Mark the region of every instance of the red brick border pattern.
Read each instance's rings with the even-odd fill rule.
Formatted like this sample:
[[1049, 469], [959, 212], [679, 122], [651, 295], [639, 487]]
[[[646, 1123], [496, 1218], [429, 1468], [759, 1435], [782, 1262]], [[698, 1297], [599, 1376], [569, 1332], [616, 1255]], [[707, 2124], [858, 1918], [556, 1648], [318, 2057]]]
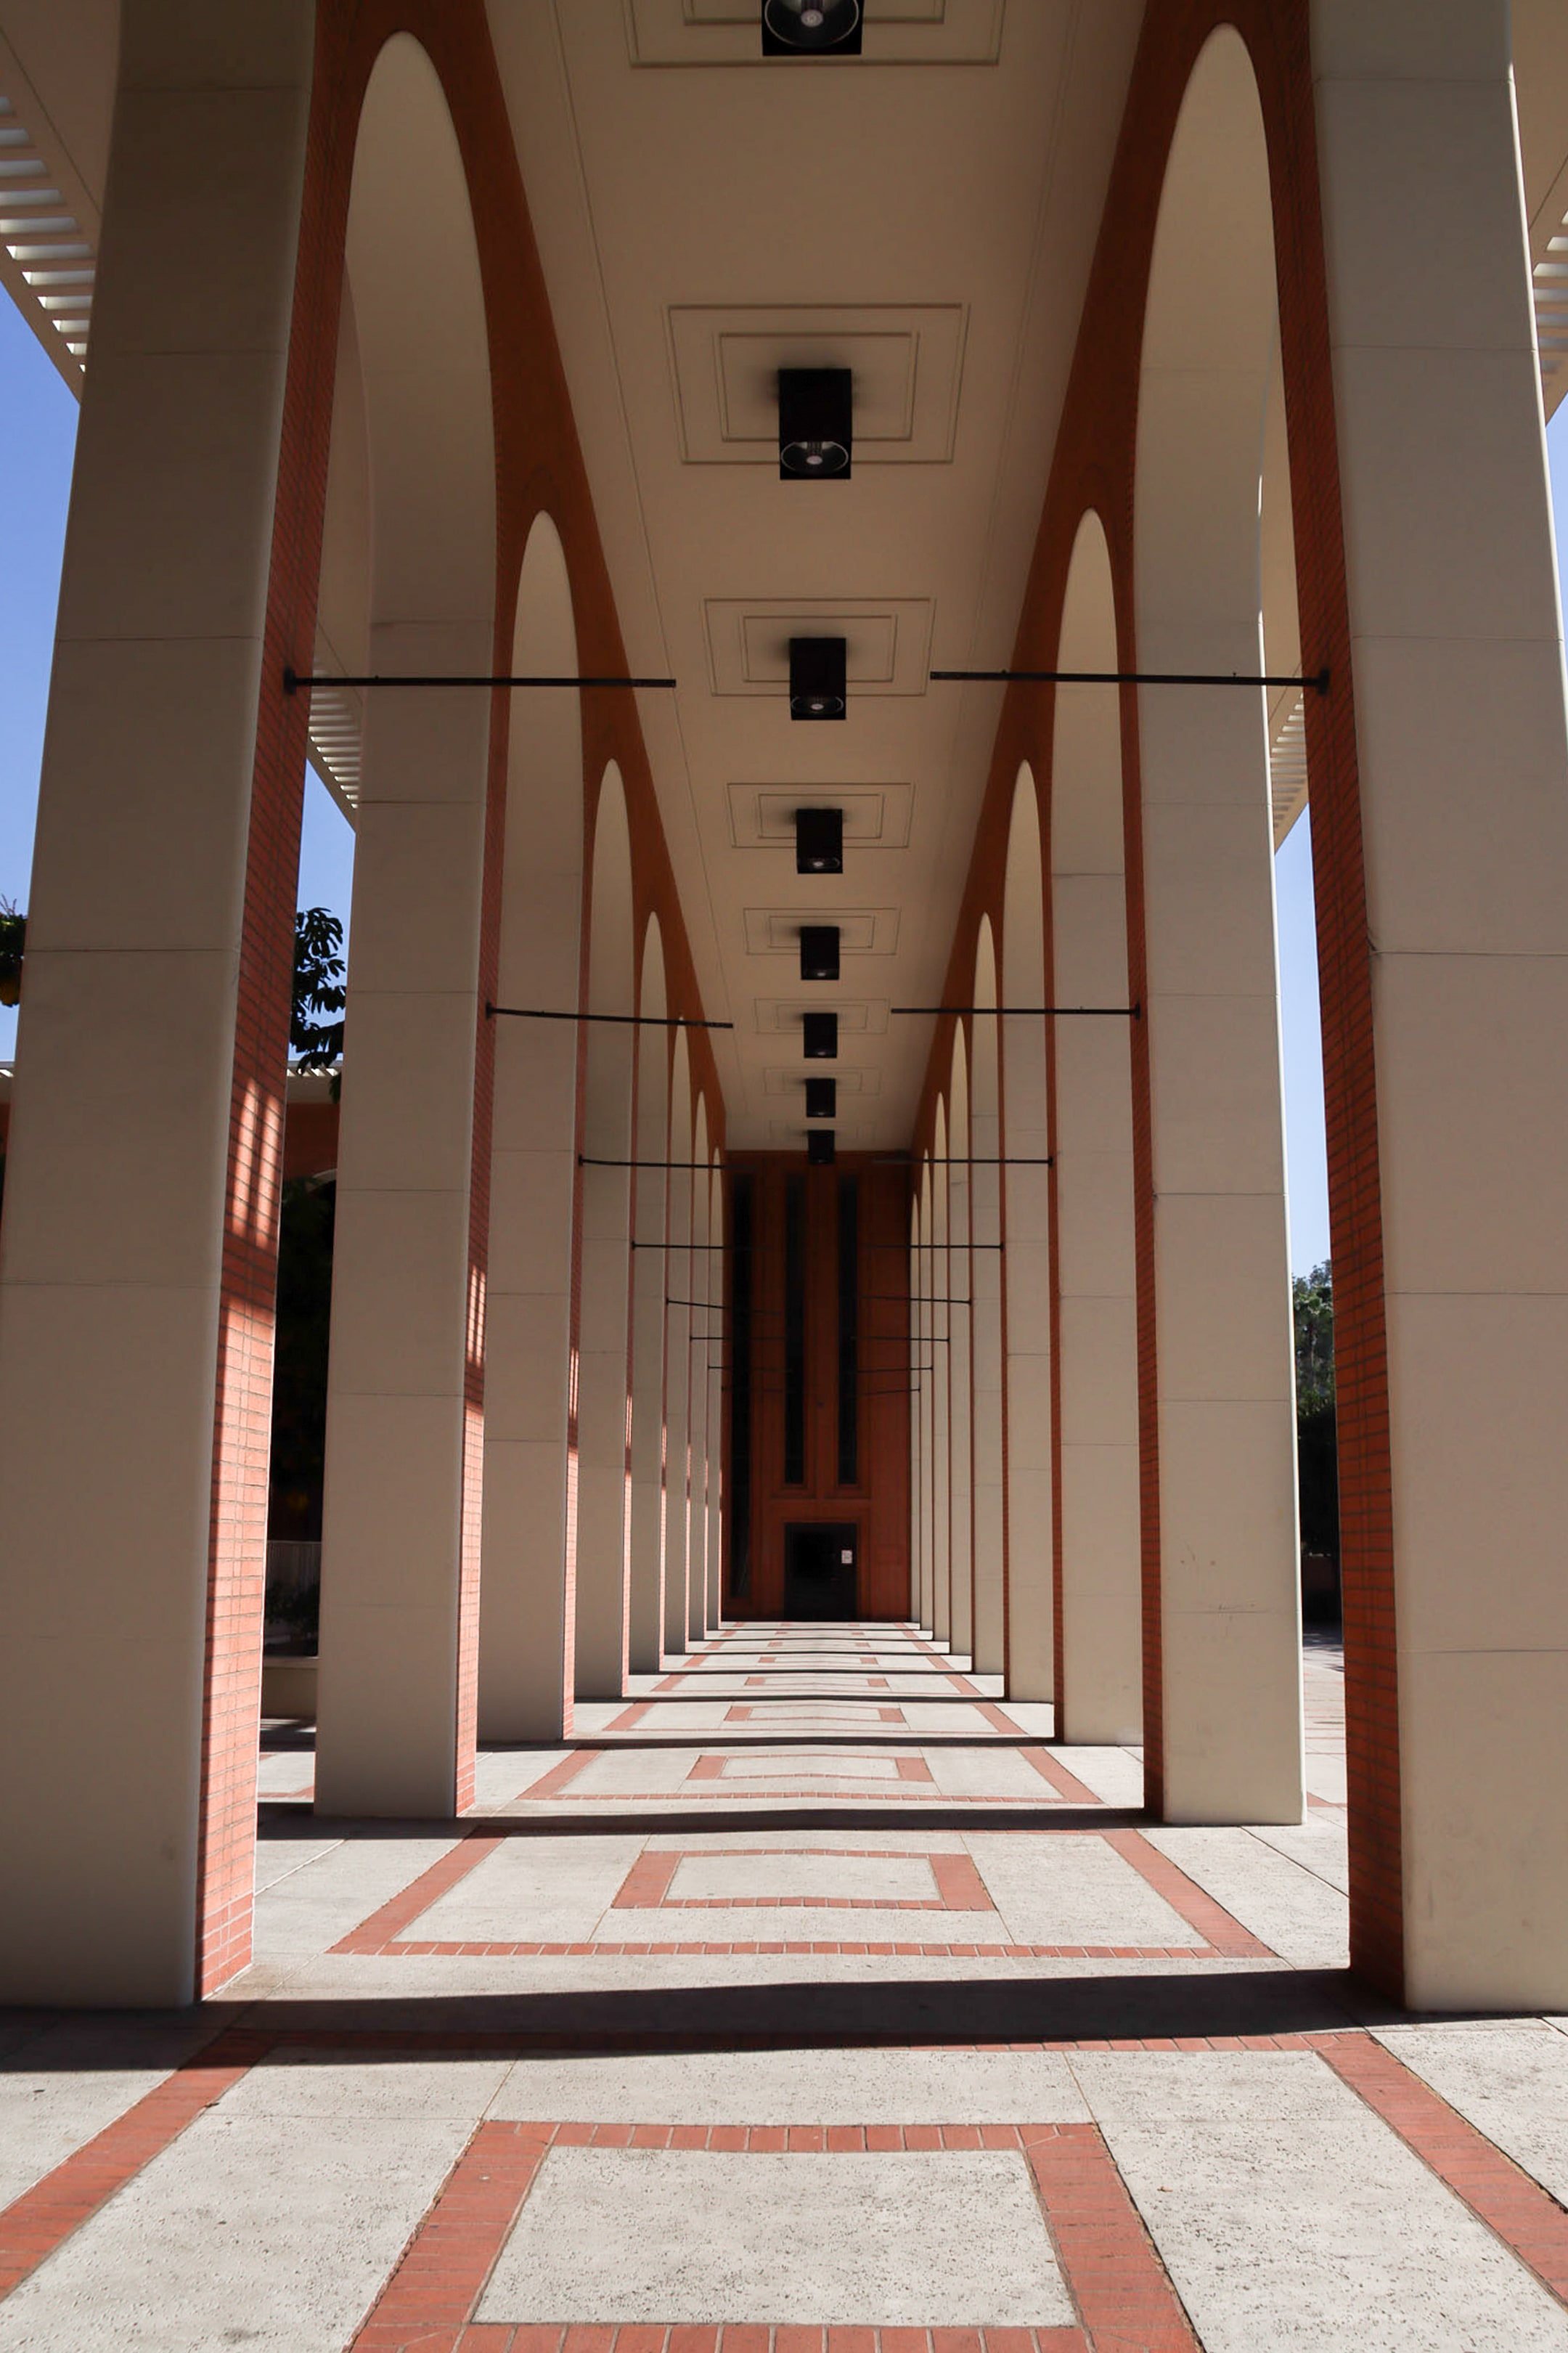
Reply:
[[47, 2255], [186, 2128], [195, 2117], [235, 2085], [266, 2051], [271, 2039], [235, 2031], [224, 2033], [0, 2212], [0, 2299], [11, 2293]]
[[[1278, 1958], [1273, 1952], [1134, 1830], [1082, 1832], [1103, 1840], [1205, 1941], [1200, 1946], [1166, 1947], [1063, 1945], [900, 1942], [676, 1941], [643, 1942], [431, 1939], [406, 1940], [402, 1933], [500, 1846], [507, 1833], [469, 1832], [431, 1867], [329, 1949], [333, 1954], [419, 1957], [527, 1957], [598, 1955], [815, 1953], [955, 1957], [1134, 1959]], [[681, 1853], [674, 1850], [644, 1854], [634, 1863], [611, 1909], [708, 1909], [706, 1905], [666, 1906], [663, 1898]], [[927, 1856], [932, 1865], [967, 1862], [965, 1856]], [[972, 1862], [967, 1863], [988, 1909], [994, 1908]], [[890, 1904], [878, 1910], [909, 1910], [927, 1907]], [[736, 1908], [759, 1908], [756, 1899]]]
[[[745, 2126], [492, 2123], [480, 2126], [353, 2345], [352, 2353], [1198, 2353], [1197, 2341], [1100, 2135], [1094, 2126]], [[798, 2327], [739, 2324], [708, 2327], [477, 2324], [469, 2317], [545, 2155], [552, 2145], [748, 2152], [1019, 2149], [1029, 2162], [1049, 2236], [1085, 2327], [945, 2329]]]

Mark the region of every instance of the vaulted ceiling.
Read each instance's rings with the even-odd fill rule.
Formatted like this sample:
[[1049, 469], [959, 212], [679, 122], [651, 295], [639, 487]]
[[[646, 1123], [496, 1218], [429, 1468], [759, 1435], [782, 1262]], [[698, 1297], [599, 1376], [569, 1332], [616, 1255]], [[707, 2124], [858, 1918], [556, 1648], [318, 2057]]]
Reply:
[[[1129, 0], [871, 0], [860, 58], [763, 59], [754, 0], [494, 0], [490, 19], [633, 670], [676, 677], [674, 695], [643, 694], [640, 709], [708, 1013], [736, 1024], [719, 1044], [731, 1145], [799, 1147], [805, 1128], [799, 1009], [838, 1010], [838, 1138], [848, 1149], [907, 1142], [931, 1025], [889, 1013], [940, 991], [1001, 691], [927, 683], [930, 666], [998, 666], [1009, 657], [1142, 5]], [[855, 463], [848, 481], [780, 481], [774, 389], [780, 365], [847, 365], [855, 380]], [[789, 638], [840, 634], [848, 640], [848, 715], [835, 724], [791, 721], [785, 687]], [[792, 812], [818, 800], [846, 810], [843, 875], [796, 875]], [[801, 923], [838, 924], [843, 953], [838, 983], [801, 983]]]

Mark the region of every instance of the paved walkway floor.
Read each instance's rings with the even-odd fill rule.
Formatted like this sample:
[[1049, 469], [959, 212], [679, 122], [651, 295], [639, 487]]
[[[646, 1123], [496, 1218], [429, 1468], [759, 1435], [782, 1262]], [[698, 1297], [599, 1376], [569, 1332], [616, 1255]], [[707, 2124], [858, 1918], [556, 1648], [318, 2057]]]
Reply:
[[732, 1626], [625, 1703], [584, 1709], [569, 1747], [485, 1752], [474, 1814], [458, 1825], [332, 1823], [312, 1811], [309, 1730], [265, 1727], [256, 1963], [224, 2000], [201, 2012], [147, 2018], [0, 2012], [0, 2353], [211, 2353], [236, 2345], [284, 2353], [1263, 2353], [1275, 2347], [1417, 2353], [1568, 2347], [1568, 2019], [1407, 2022], [1379, 2009], [1345, 1975], [1342, 1681], [1331, 1641], [1308, 1642], [1308, 1820], [1283, 1828], [1170, 1831], [1142, 1822], [1137, 1753], [1056, 1746], [1049, 1708], [1017, 1705], [902, 1626]]

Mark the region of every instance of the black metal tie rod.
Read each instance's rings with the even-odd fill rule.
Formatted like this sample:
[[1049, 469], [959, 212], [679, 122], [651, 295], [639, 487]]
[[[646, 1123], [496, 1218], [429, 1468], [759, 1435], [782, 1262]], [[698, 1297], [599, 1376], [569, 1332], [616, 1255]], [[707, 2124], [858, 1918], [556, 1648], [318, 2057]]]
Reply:
[[991, 1006], [960, 1005], [894, 1006], [889, 1008], [891, 1014], [908, 1016], [972, 1016], [976, 1015], [1026, 1018], [1142, 1018], [1141, 1004], [1126, 1007]]
[[710, 1174], [723, 1174], [723, 1163], [687, 1163], [653, 1159], [630, 1159], [605, 1158], [579, 1154], [577, 1157], [578, 1166], [616, 1168], [650, 1168], [667, 1170], [705, 1171]]
[[536, 1008], [521, 1008], [498, 1005], [487, 1000], [485, 1007], [486, 1018], [514, 1018], [570, 1022], [588, 1022], [626, 1026], [652, 1026], [680, 1029], [733, 1029], [733, 1022], [683, 1017], [653, 1017]]
[[568, 689], [675, 689], [675, 679], [611, 675], [376, 674], [350, 676], [300, 674], [286, 665], [283, 673], [284, 692], [289, 694], [316, 688], [454, 688], [484, 689], [523, 688]]
[[1053, 670], [932, 670], [929, 673], [930, 681], [1110, 685], [1269, 688], [1294, 687], [1327, 695], [1331, 673], [1326, 666], [1311, 677], [1283, 674], [1190, 673], [1127, 671], [1085, 671]]

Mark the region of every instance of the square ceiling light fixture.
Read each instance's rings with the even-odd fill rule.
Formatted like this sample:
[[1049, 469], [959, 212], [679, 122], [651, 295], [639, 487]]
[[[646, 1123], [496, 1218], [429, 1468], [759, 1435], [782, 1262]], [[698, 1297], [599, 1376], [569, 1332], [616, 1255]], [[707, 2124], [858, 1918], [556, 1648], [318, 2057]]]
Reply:
[[761, 0], [762, 52], [764, 56], [833, 55], [859, 55], [862, 44], [863, 0]]
[[845, 480], [851, 474], [852, 432], [852, 374], [848, 369], [780, 369], [778, 376], [780, 477], [784, 480]]
[[838, 926], [803, 926], [799, 934], [800, 976], [803, 981], [837, 981], [840, 976], [840, 934]]
[[836, 1012], [807, 1012], [803, 1017], [803, 1051], [805, 1059], [821, 1060], [836, 1060], [838, 1056], [838, 1018]]
[[837, 1103], [837, 1079], [811, 1077], [805, 1081], [805, 1114], [808, 1119], [830, 1119], [836, 1117]]
[[830, 1129], [810, 1132], [807, 1136], [807, 1163], [813, 1166], [834, 1165], [836, 1154], [836, 1139], [834, 1131]]
[[847, 640], [842, 638], [801, 638], [789, 639], [789, 691], [792, 721], [826, 721], [845, 719], [847, 704]]
[[796, 871], [801, 874], [838, 874], [843, 872], [844, 816], [840, 808], [802, 807], [795, 812]]

